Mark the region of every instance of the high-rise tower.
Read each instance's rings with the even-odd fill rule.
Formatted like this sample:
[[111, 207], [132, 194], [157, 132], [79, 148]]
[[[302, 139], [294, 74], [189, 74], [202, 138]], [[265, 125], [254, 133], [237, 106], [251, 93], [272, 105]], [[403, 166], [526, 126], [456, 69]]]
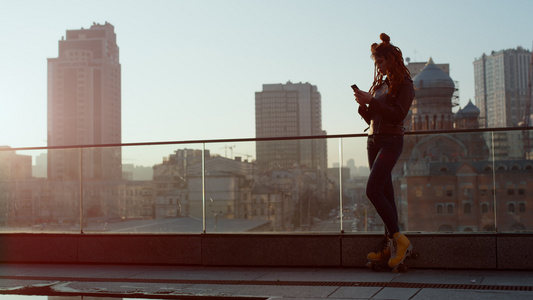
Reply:
[[[256, 125], [256, 138], [279, 137], [318, 136], [327, 134], [322, 130], [321, 115], [321, 96], [316, 86], [306, 83], [299, 83], [295, 84], [288, 82], [284, 84], [264, 84], [262, 92], [256, 92], [255, 99]], [[266, 170], [290, 168], [296, 166], [313, 169], [319, 169], [325, 172], [327, 168], [327, 148], [325, 139], [311, 140], [290, 140], [259, 142], [256, 147], [258, 167]]]
[[[59, 42], [59, 58], [48, 58], [48, 146], [119, 144], [121, 140], [121, 66], [119, 60], [119, 51], [113, 26], [107, 22], [103, 25], [94, 23], [89, 29], [67, 30], [66, 35]], [[96, 147], [94, 148], [83, 148], [82, 153], [76, 150], [50, 150], [48, 156], [48, 175], [49, 179], [72, 180], [79, 178], [79, 168], [82, 164], [84, 179], [120, 179], [122, 175], [121, 166], [121, 148]]]
[[474, 61], [475, 95], [475, 103], [480, 109], [481, 126], [489, 128], [506, 127], [512, 127], [517, 126], [524, 118], [527, 98], [528, 76], [528, 72], [531, 56], [531, 52], [519, 46], [517, 49], [511, 49], [493, 52], [489, 55], [482, 54], [482, 57]]

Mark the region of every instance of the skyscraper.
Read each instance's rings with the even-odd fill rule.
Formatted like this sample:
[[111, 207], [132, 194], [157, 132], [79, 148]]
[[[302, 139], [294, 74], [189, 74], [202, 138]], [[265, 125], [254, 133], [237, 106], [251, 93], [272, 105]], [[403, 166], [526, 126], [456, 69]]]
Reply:
[[[59, 58], [48, 58], [48, 146], [116, 144], [121, 143], [121, 66], [119, 60], [119, 51], [113, 26], [107, 22], [103, 25], [94, 23], [89, 29], [67, 30], [66, 35], [59, 42]], [[72, 180], [79, 178], [79, 166], [82, 165], [84, 178], [97, 179], [121, 179], [121, 148], [83, 148], [82, 154], [76, 150], [50, 150], [48, 156], [48, 175], [49, 179]]]
[[[318, 136], [327, 134], [322, 130], [321, 115], [321, 96], [316, 86], [306, 83], [295, 83], [288, 82], [284, 84], [263, 84], [263, 91], [255, 93], [256, 133], [256, 138], [279, 137]], [[290, 168], [296, 166], [313, 169], [319, 169], [326, 173], [327, 167], [327, 148], [325, 139], [291, 140], [258, 142], [256, 147], [258, 168], [268, 170]]]
[[531, 56], [531, 52], [519, 46], [517, 49], [502, 50], [497, 52], [493, 52], [489, 55], [482, 54], [482, 57], [474, 61], [475, 93], [475, 101], [477, 106], [480, 110], [481, 125], [488, 128], [505, 127], [512, 127], [517, 126], [523, 120], [525, 111], [527, 95], [528, 79], [528, 72]]

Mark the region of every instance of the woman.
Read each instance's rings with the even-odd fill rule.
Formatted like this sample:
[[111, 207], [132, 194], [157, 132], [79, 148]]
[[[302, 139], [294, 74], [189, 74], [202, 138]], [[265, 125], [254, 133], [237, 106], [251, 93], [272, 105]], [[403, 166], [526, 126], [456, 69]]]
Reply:
[[404, 64], [401, 50], [390, 43], [390, 37], [382, 32], [379, 38], [383, 41], [379, 44], [375, 43], [371, 45], [371, 53], [375, 63], [374, 74], [374, 81], [369, 93], [354, 88], [355, 98], [359, 105], [358, 112], [369, 125], [369, 134], [367, 142], [368, 161], [371, 172], [367, 182], [366, 193], [385, 225], [385, 241], [384, 246], [368, 255], [369, 262], [388, 260], [389, 267], [396, 269], [411, 251], [412, 246], [407, 238], [399, 230], [397, 209], [395, 202], [391, 173], [402, 151], [404, 130], [403, 123], [408, 113], [414, 97], [414, 88], [409, 71]]

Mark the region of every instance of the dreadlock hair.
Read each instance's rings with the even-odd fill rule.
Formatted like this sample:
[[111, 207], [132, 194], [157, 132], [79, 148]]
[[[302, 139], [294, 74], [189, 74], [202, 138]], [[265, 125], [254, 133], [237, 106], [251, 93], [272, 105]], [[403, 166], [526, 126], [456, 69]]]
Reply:
[[[374, 43], [371, 46], [371, 55], [374, 60], [379, 56], [384, 58], [388, 64], [388, 79], [390, 87], [387, 93], [394, 95], [406, 78], [411, 78], [410, 73], [403, 61], [402, 51], [397, 47], [390, 43], [390, 38], [386, 33], [381, 33], [380, 38], [382, 42], [380, 44]], [[387, 74], [382, 74], [378, 69], [375, 63], [374, 70], [374, 80], [370, 91], [371, 95], [385, 83], [384, 78]]]

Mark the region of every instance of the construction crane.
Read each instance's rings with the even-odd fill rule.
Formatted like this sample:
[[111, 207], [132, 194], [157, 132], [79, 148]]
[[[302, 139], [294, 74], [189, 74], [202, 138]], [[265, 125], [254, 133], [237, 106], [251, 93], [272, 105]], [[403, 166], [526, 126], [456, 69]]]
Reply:
[[[225, 147], [221, 147], [220, 149], [225, 149], [225, 157], [228, 158], [233, 159], [233, 150], [236, 146], [235, 145], [231, 146], [225, 145]], [[228, 148], [229, 148], [231, 152], [230, 157], [228, 157], [228, 153], [227, 152]]]
[[251, 160], [250, 159], [254, 156], [244, 153], [235, 152], [235, 154], [236, 154], [246, 157], [246, 161], [251, 162]]

